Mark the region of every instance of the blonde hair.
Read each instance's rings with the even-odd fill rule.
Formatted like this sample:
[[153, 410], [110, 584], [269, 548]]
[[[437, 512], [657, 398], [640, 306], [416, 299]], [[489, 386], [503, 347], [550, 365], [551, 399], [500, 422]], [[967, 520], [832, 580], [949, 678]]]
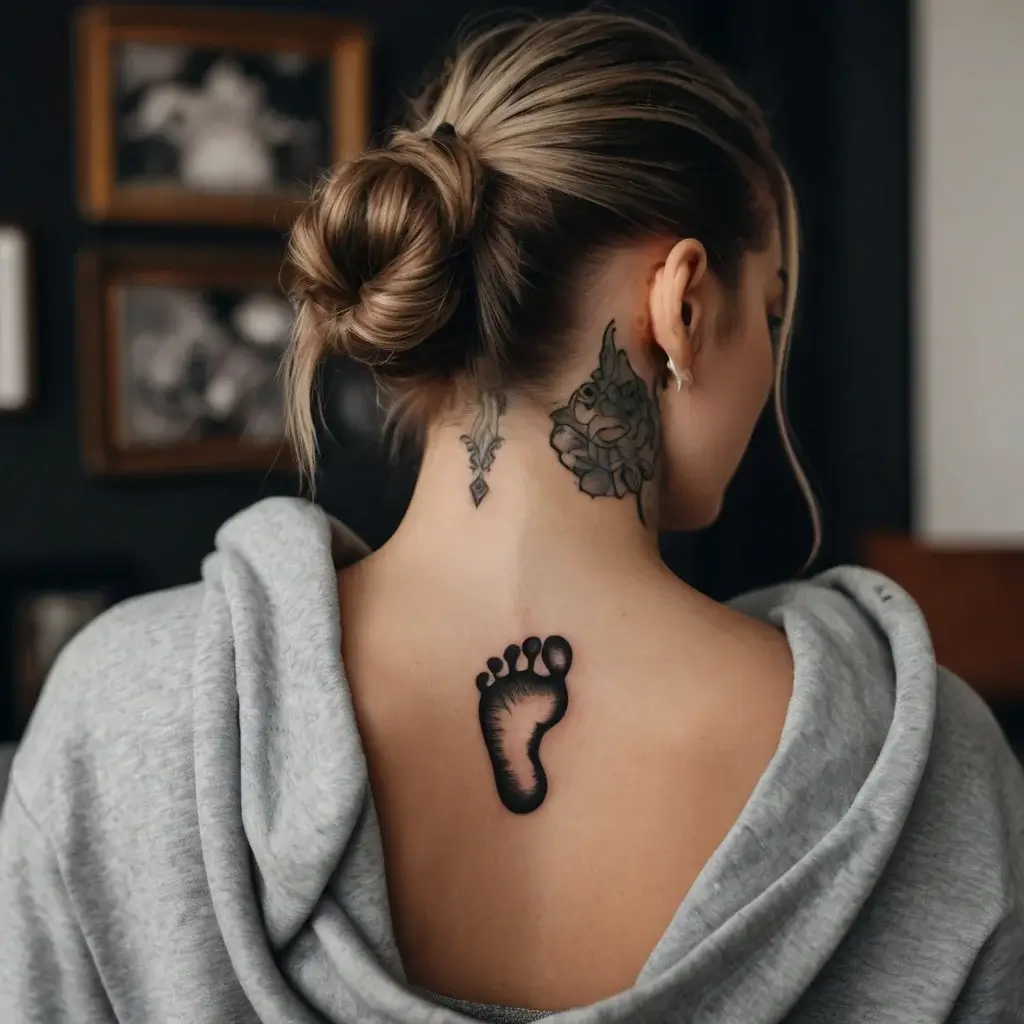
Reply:
[[707, 249], [710, 268], [728, 288], [735, 285], [742, 255], [765, 246], [778, 216], [790, 279], [774, 400], [784, 445], [813, 513], [816, 551], [820, 517], [786, 425], [784, 375], [796, 297], [798, 261], [797, 216], [792, 191], [758, 106], [716, 65], [696, 52], [673, 30], [632, 16], [590, 11], [566, 16], [508, 21], [465, 38], [436, 80], [412, 103], [408, 122], [362, 156], [335, 168], [322, 180], [293, 228], [289, 249], [296, 323], [285, 367], [288, 429], [301, 467], [312, 479], [317, 453], [314, 413], [318, 370], [328, 354], [341, 353], [370, 367], [391, 402], [390, 417], [397, 430], [424, 425], [459, 394], [497, 387], [541, 388], [563, 357], [556, 340], [574, 326], [574, 297], [595, 257], [617, 245], [646, 237], [696, 237]]

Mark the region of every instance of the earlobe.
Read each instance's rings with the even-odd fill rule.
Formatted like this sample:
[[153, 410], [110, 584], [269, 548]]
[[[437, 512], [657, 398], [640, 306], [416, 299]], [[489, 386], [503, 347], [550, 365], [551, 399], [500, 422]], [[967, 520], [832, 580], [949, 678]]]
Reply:
[[688, 369], [681, 371], [676, 367], [671, 358], [667, 359], [667, 369], [674, 379], [677, 393], [681, 392], [684, 386], [688, 388], [693, 382], [693, 377], [692, 372]]

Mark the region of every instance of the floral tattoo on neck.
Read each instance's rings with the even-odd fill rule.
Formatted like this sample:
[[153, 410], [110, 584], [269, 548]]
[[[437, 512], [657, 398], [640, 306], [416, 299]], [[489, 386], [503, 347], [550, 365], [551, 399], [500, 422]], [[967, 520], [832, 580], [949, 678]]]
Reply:
[[657, 400], [642, 378], [635, 373], [626, 353], [615, 345], [615, 320], [605, 328], [598, 366], [587, 380], [576, 389], [566, 405], [552, 412], [551, 447], [558, 453], [559, 461], [576, 476], [579, 490], [593, 498], [635, 496], [639, 520], [646, 525], [641, 492], [645, 483], [653, 480], [660, 447], [660, 424]]

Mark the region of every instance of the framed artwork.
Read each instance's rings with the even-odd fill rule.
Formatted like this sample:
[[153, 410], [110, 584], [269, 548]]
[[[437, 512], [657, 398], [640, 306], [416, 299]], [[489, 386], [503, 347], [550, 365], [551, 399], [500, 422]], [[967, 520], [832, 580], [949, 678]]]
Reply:
[[282, 289], [281, 254], [275, 250], [249, 250], [150, 248], [114, 248], [81, 253], [79, 259], [79, 375], [83, 458], [88, 471], [106, 474], [155, 474], [202, 471], [293, 469], [285, 438], [283, 388], [278, 370], [290, 336], [293, 311]]
[[322, 168], [360, 154], [369, 138], [369, 37], [361, 26], [332, 18], [251, 11], [212, 11], [142, 6], [95, 6], [82, 9], [77, 22], [78, 186], [81, 211], [87, 219], [285, 226]]
[[31, 244], [27, 232], [17, 225], [0, 224], [0, 413], [20, 412], [30, 407], [35, 398], [36, 342], [34, 323]]
[[7, 567], [4, 572], [0, 603], [3, 613], [3, 629], [0, 638], [9, 713], [7, 724], [0, 727], [4, 739], [15, 740], [22, 734], [37, 700], [43, 684], [61, 650], [87, 624], [108, 608], [137, 591], [133, 572], [123, 565], [56, 565]]

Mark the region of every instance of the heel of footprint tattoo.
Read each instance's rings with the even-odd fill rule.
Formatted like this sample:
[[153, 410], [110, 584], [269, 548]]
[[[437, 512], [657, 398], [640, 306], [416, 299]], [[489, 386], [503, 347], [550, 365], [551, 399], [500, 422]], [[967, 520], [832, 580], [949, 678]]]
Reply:
[[[551, 635], [542, 643], [538, 637], [528, 637], [521, 646], [513, 644], [504, 649], [504, 661], [494, 656], [487, 661], [489, 672], [479, 673], [476, 681], [480, 696], [479, 715], [481, 728], [492, 766], [499, 796], [505, 806], [514, 813], [525, 814], [538, 808], [547, 794], [548, 780], [539, 756], [543, 735], [563, 718], [568, 706], [566, 678], [572, 663], [573, 652], [569, 642], [560, 636]], [[538, 655], [547, 671], [545, 676], [534, 671]], [[521, 653], [526, 659], [526, 668], [519, 667]]]

